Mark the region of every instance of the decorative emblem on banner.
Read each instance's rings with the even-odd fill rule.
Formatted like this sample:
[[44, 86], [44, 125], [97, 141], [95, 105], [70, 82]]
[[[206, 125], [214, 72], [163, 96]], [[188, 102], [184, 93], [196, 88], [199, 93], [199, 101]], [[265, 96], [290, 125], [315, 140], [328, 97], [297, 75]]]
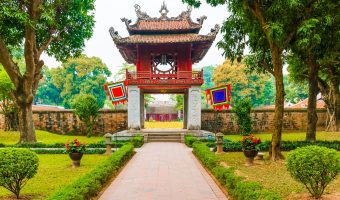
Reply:
[[206, 90], [206, 98], [208, 103], [214, 107], [212, 108], [216, 110], [229, 109], [230, 102], [231, 98], [231, 87], [229, 83], [228, 85], [218, 86], [220, 87], [211, 88]]
[[123, 104], [127, 103], [128, 99], [127, 98], [127, 86], [126, 81], [121, 81], [123, 82], [120, 82], [104, 84], [104, 87], [106, 94], [112, 102], [113, 105]]

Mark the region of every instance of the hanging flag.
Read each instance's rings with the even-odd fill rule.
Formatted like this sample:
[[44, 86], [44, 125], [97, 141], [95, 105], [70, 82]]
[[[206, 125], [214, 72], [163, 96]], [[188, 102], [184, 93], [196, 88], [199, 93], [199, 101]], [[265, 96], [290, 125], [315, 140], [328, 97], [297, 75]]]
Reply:
[[122, 81], [120, 82], [104, 84], [104, 87], [106, 94], [112, 102], [113, 105], [123, 104], [127, 103], [128, 99], [127, 92], [127, 86], [126, 81]]
[[208, 103], [213, 106], [213, 109], [216, 110], [229, 109], [231, 97], [231, 87], [229, 83], [228, 85], [218, 86], [220, 87], [211, 88], [206, 90], [206, 98]]

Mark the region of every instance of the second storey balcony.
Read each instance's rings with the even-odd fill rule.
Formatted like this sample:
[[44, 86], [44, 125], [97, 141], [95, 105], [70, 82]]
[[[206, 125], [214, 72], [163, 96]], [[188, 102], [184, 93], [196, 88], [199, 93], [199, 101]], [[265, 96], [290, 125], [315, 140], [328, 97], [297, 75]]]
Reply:
[[202, 85], [204, 81], [203, 76], [203, 70], [199, 71], [177, 71], [176, 73], [162, 74], [156, 74], [149, 71], [130, 72], [126, 69], [126, 79], [129, 85]]

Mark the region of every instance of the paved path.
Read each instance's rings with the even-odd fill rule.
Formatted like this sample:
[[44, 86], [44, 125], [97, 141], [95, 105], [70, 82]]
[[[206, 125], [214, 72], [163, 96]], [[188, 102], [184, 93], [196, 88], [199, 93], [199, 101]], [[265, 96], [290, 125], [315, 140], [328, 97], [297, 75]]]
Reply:
[[205, 170], [191, 153], [191, 149], [187, 148], [184, 144], [178, 143], [167, 143], [156, 142], [152, 143], [147, 143], [141, 148], [118, 176], [106, 190], [100, 198], [100, 200], [227, 200], [225, 196]]

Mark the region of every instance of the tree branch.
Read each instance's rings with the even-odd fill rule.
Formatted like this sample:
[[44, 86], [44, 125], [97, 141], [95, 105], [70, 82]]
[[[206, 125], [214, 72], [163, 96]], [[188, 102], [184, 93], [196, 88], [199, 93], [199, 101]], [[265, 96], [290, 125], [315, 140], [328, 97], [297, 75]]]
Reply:
[[39, 59], [41, 55], [48, 47], [53, 41], [58, 41], [61, 37], [61, 33], [65, 31], [64, 29], [58, 32], [57, 36], [53, 36], [53, 33], [54, 35], [56, 30], [54, 29], [55, 30], [51, 30], [49, 35], [50, 37], [44, 41], [42, 45], [39, 48], [37, 52], [35, 57], [39, 60]]
[[264, 68], [270, 73], [274, 76], [274, 72], [273, 69], [271, 69], [265, 59], [265, 50], [263, 50], [262, 58], [261, 61], [260, 61]]
[[18, 87], [19, 83], [19, 81], [22, 77], [19, 70], [18, 66], [14, 63], [8, 50], [3, 40], [0, 35], [0, 62], [3, 66], [10, 78], [16, 88]]

